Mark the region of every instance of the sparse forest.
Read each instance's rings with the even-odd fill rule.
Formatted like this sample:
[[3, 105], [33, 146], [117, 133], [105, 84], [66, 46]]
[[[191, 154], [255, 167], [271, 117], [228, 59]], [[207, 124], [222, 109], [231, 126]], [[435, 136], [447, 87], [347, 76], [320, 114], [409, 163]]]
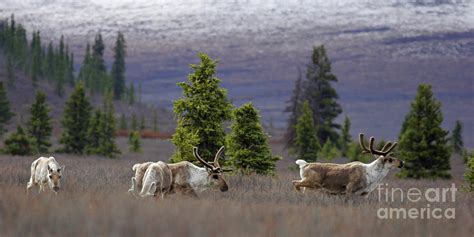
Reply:
[[[176, 86], [182, 94], [173, 101], [170, 111], [149, 98], [151, 91], [146, 82], [127, 75], [127, 59], [134, 51], [129, 49], [128, 34], [117, 30], [112, 40], [97, 30], [91, 42], [87, 41], [80, 47], [69, 43], [68, 36], [59, 34], [56, 42], [43, 35], [39, 28], [29, 33], [13, 14], [0, 22], [0, 92], [0, 236], [107, 236], [111, 235], [216, 236], [310, 236], [319, 235], [368, 236], [380, 233], [390, 236], [419, 235], [433, 236], [438, 235], [469, 236], [474, 232], [471, 226], [474, 186], [474, 153], [464, 140], [468, 130], [462, 118], [455, 120], [452, 131], [445, 129], [444, 105], [439, 101], [442, 96], [431, 84], [420, 83], [416, 91], [410, 94], [409, 108], [399, 129], [398, 140], [393, 142], [392, 138], [365, 139], [353, 128], [359, 118], [353, 118], [351, 105], [344, 104], [339, 95], [344, 77], [337, 76], [333, 66], [332, 52], [323, 44], [308, 48], [308, 58], [299, 58], [306, 66], [295, 65], [298, 69], [286, 107], [277, 108], [285, 117], [286, 125], [273, 125], [273, 118], [263, 118], [262, 109], [250, 97], [228, 94], [229, 65], [222, 67], [213, 50], [195, 53], [187, 78], [180, 78]], [[157, 197], [162, 190], [165, 184], [154, 182], [155, 188], [160, 187], [153, 198], [144, 198], [127, 193], [136, 171], [136, 165], [148, 161], [186, 164], [170, 172], [170, 182], [190, 182], [170, 189], [170, 194], [179, 193], [180, 189], [198, 187], [198, 179], [206, 180], [205, 191], [193, 196], [180, 195]], [[351, 181], [355, 177], [367, 183], [369, 179], [380, 181], [388, 174], [381, 186], [406, 190], [416, 188], [423, 190], [441, 187], [457, 186], [456, 201], [433, 203], [426, 198], [419, 202], [408, 203], [400, 197], [375, 189], [360, 195], [348, 191], [351, 184], [338, 185], [337, 180], [328, 180], [329, 176]], [[60, 191], [55, 195], [35, 193], [31, 196], [24, 195], [30, 172], [38, 166], [32, 162], [40, 156], [56, 158], [64, 168]], [[381, 220], [375, 210], [389, 206], [428, 209], [433, 208], [456, 208], [456, 220], [443, 219], [434, 221], [425, 219]], [[309, 177], [331, 183], [309, 186], [301, 192], [295, 191], [294, 181]], [[329, 163], [321, 166], [329, 173], [306, 172], [306, 162]], [[45, 170], [51, 189], [53, 172], [60, 173], [60, 166], [52, 168], [48, 164]], [[343, 194], [326, 192], [330, 185], [346, 190]], [[230, 189], [220, 192], [214, 186], [224, 181]], [[205, 176], [183, 169], [192, 166], [192, 162]], [[364, 167], [355, 173], [347, 173], [348, 167], [357, 166]], [[366, 119], [372, 119], [371, 113], [384, 113], [368, 108]], [[399, 159], [400, 165], [387, 168], [387, 164]], [[80, 63], [75, 57], [79, 48], [82, 53]], [[367, 131], [374, 131], [378, 128], [375, 122]], [[336, 165], [350, 163], [346, 168]], [[165, 72], [170, 65], [162, 64]], [[370, 168], [376, 171], [366, 172]]]

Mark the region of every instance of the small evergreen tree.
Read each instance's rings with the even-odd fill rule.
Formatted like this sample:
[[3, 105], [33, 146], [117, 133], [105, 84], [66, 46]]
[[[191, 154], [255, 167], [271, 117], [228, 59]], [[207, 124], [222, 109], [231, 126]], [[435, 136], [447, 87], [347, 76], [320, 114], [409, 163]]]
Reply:
[[266, 136], [260, 123], [258, 112], [251, 103], [242, 105], [240, 108], [235, 109], [232, 114], [233, 118], [233, 122], [231, 126], [232, 131], [227, 138], [228, 155], [232, 157], [230, 161], [231, 165], [237, 170], [243, 173], [274, 174], [275, 172], [275, 163], [279, 158], [272, 155], [268, 143], [267, 134]]
[[288, 148], [295, 148], [296, 134], [296, 126], [298, 119], [300, 115], [300, 109], [302, 101], [303, 93], [303, 89], [302, 74], [300, 68], [298, 68], [298, 76], [295, 83], [292, 96], [289, 101], [287, 101], [288, 105], [285, 109], [285, 112], [290, 113], [287, 122], [287, 126], [284, 138], [286, 144], [284, 145]]
[[36, 95], [36, 100], [32, 105], [30, 111], [30, 118], [27, 124], [27, 128], [28, 134], [32, 137], [35, 146], [35, 150], [40, 153], [46, 153], [51, 145], [50, 140], [52, 129], [51, 119], [49, 115], [49, 109], [46, 103], [46, 96], [42, 91], [38, 91]]
[[60, 139], [60, 143], [63, 144], [63, 151], [67, 153], [73, 153], [82, 154], [87, 143], [87, 132], [88, 130], [91, 111], [91, 107], [90, 103], [86, 98], [84, 86], [82, 82], [76, 84], [76, 86], [74, 91], [71, 95], [66, 103], [64, 114], [64, 116], [62, 120], [63, 132]]
[[452, 134], [450, 140], [451, 146], [453, 150], [454, 153], [458, 154], [462, 154], [464, 147], [464, 145], [462, 133], [462, 128], [463, 128], [462, 124], [458, 119], [455, 123], [455, 126], [452, 132]]
[[318, 153], [317, 157], [322, 158], [320, 159], [332, 160], [337, 157], [340, 156], [339, 152], [336, 146], [328, 139]]
[[417, 95], [411, 105], [411, 110], [406, 118], [405, 124], [405, 129], [404, 133], [400, 135], [399, 142], [399, 157], [405, 161], [405, 168], [399, 173], [401, 177], [414, 178], [450, 178], [450, 153], [447, 144], [447, 134], [449, 133], [441, 128], [441, 124], [443, 120], [443, 116], [441, 110], [441, 103], [434, 98], [430, 85], [423, 84], [418, 87]]
[[230, 118], [232, 105], [228, 101], [225, 89], [219, 87], [220, 80], [215, 76], [217, 63], [205, 54], [201, 53], [199, 55], [201, 61], [199, 65], [190, 65], [194, 72], [188, 76], [189, 84], [185, 82], [177, 83], [183, 90], [183, 98], [174, 102], [174, 112], [178, 121], [177, 124], [176, 132], [173, 136], [172, 141], [176, 147], [172, 160], [174, 163], [182, 160], [195, 161], [192, 151], [193, 146], [199, 147], [200, 154], [205, 159], [209, 159], [224, 145], [225, 139], [225, 134], [222, 123]]
[[129, 147], [130, 152], [132, 152], [136, 153], [141, 152], [141, 142], [140, 133], [137, 131], [132, 131], [129, 135], [128, 141]]
[[348, 117], [346, 116], [343, 124], [340, 138], [339, 143], [340, 148], [342, 155], [346, 157], [349, 146], [349, 145], [352, 141], [350, 134], [350, 129], [351, 123]]
[[468, 184], [467, 189], [472, 192], [473, 190], [474, 192], [474, 152], [471, 152], [471, 153], [468, 159], [466, 173], [465, 171], [464, 177]]
[[6, 154], [17, 155], [22, 156], [31, 155], [35, 152], [34, 149], [34, 143], [33, 139], [26, 134], [24, 130], [21, 126], [18, 126], [16, 132], [13, 133], [6, 139], [4, 143], [5, 143], [4, 151]]
[[1, 134], [2, 136], [5, 131], [4, 125], [14, 116], [10, 109], [10, 103], [7, 97], [7, 96], [4, 85], [2, 81], [0, 81], [0, 136]]
[[89, 126], [87, 132], [87, 140], [88, 138], [87, 144], [85, 148], [85, 152], [88, 154], [100, 154], [100, 147], [102, 142], [101, 140], [104, 135], [102, 134], [103, 130], [102, 131], [103, 123], [103, 115], [101, 110], [97, 108], [89, 123]]
[[126, 44], [124, 36], [120, 31], [118, 33], [114, 49], [114, 60], [111, 71], [111, 75], [113, 83], [114, 95], [114, 99], [117, 100], [121, 99], [126, 90], [125, 79], [125, 64], [126, 48]]
[[296, 126], [296, 146], [294, 150], [298, 157], [298, 159], [302, 159], [306, 161], [316, 161], [318, 156], [318, 151], [320, 150], [320, 146], [318, 140], [316, 136], [316, 128], [315, 130], [311, 109], [308, 102], [306, 100], [303, 104], [300, 117], [298, 119]]
[[112, 95], [106, 95], [105, 97], [103, 109], [104, 112], [102, 118], [102, 122], [100, 127], [101, 133], [100, 153], [101, 155], [113, 158], [118, 154], [120, 154], [120, 151], [117, 146], [115, 142], [116, 132], [115, 113], [114, 106], [112, 99]]

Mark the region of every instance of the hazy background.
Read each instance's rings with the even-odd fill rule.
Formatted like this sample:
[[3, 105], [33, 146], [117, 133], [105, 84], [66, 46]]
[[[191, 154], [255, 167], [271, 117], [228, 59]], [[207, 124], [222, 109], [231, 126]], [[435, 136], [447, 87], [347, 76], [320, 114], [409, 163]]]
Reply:
[[196, 53], [201, 51], [219, 59], [218, 75], [229, 92], [229, 96], [237, 106], [250, 100], [261, 110], [264, 123], [272, 120], [275, 126], [284, 128], [287, 115], [283, 113], [285, 102], [290, 97], [298, 66], [304, 69], [314, 45], [324, 44], [333, 63], [333, 70], [340, 80], [336, 85], [344, 111], [352, 120], [352, 135], [361, 132], [389, 139], [396, 138], [405, 115], [420, 83], [429, 83], [433, 85], [435, 96], [442, 101], [446, 128], [452, 128], [456, 119], [463, 121], [465, 142], [468, 147], [474, 146], [474, 14], [474, 3], [470, 1], [359, 1], [355, 0], [335, 1], [301, 0], [248, 1], [124, 0], [0, 0], [0, 17], [5, 18], [14, 13], [18, 22], [23, 23], [29, 32], [39, 29], [44, 40], [53, 40], [57, 43], [62, 33], [74, 50], [76, 64], [81, 63], [86, 42], [91, 42], [99, 29], [105, 37], [107, 47], [106, 56], [110, 61], [113, 43], [118, 30], [124, 32], [128, 42], [127, 79], [143, 85], [144, 100], [171, 110], [173, 100], [180, 96], [181, 91], [176, 82], [185, 80], [189, 70], [188, 64], [199, 62]]

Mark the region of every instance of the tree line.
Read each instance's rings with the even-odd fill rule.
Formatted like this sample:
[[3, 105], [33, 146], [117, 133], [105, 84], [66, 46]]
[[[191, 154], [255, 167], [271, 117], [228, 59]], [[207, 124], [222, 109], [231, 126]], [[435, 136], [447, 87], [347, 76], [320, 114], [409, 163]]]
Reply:
[[62, 35], [59, 42], [56, 46], [51, 40], [47, 45], [42, 43], [40, 31], [33, 31], [31, 38], [31, 42], [28, 43], [27, 32], [23, 26], [15, 21], [14, 14], [8, 19], [0, 21], [0, 48], [6, 58], [7, 84], [8, 87], [15, 87], [17, 76], [17, 71], [23, 71], [31, 80], [36, 89], [39, 81], [44, 80], [54, 85], [55, 93], [59, 96], [64, 96], [66, 86], [73, 87], [79, 81], [83, 81], [86, 88], [91, 94], [104, 94], [113, 92], [113, 100], [124, 100], [133, 105], [137, 100], [134, 83], [131, 83], [127, 88], [125, 75], [126, 67], [125, 59], [126, 55], [126, 41], [124, 35], [118, 31], [113, 51], [114, 53], [112, 66], [109, 73], [107, 69], [104, 58], [105, 45], [100, 32], [96, 34], [92, 47], [88, 42], [85, 50], [83, 62], [76, 77], [75, 72], [74, 54]]

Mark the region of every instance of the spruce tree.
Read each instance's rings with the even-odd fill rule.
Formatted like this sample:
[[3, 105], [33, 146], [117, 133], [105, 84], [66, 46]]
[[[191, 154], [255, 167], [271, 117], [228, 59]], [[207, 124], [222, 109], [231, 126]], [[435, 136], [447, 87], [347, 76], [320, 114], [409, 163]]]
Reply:
[[324, 144], [322, 148], [319, 151], [317, 155], [317, 157], [321, 159], [332, 160], [335, 158], [340, 156], [339, 152], [335, 144], [332, 143], [331, 140], [328, 139]]
[[45, 63], [44, 64], [44, 73], [48, 80], [52, 80], [55, 74], [54, 69], [55, 57], [54, 52], [53, 45], [52, 41], [50, 41], [47, 48], [46, 59]]
[[319, 143], [321, 145], [325, 143], [328, 138], [334, 143], [338, 143], [338, 134], [337, 130], [340, 129], [340, 125], [335, 123], [334, 120], [343, 110], [337, 101], [339, 97], [335, 89], [333, 88], [331, 83], [338, 81], [336, 76], [331, 71], [331, 64], [323, 45], [313, 48], [313, 51], [310, 64], [308, 65], [306, 74], [307, 82], [305, 85], [304, 100], [308, 101], [313, 113], [313, 118]]
[[83, 81], [86, 87], [90, 89], [91, 89], [93, 85], [92, 82], [92, 75], [93, 71], [92, 66], [92, 59], [90, 51], [90, 47], [89, 42], [86, 47], [84, 57], [81, 68], [78, 75], [78, 80]]
[[4, 125], [14, 116], [10, 109], [10, 103], [7, 97], [7, 96], [4, 85], [2, 81], [0, 81], [0, 136], [1, 134], [2, 136], [5, 131]]
[[339, 145], [341, 152], [343, 156], [347, 156], [347, 152], [349, 147], [349, 145], [352, 141], [350, 134], [350, 129], [351, 123], [348, 117], [346, 115], [344, 121], [341, 132], [341, 135], [339, 141]]
[[114, 106], [112, 99], [112, 95], [105, 95], [105, 101], [104, 99], [102, 122], [100, 127], [101, 133], [100, 153], [101, 155], [113, 158], [118, 154], [120, 154], [120, 151], [115, 143], [116, 131], [115, 113]]
[[103, 136], [101, 126], [102, 128], [103, 119], [103, 115], [101, 110], [97, 108], [89, 123], [89, 126], [87, 132], [87, 144], [85, 148], [85, 152], [90, 155], [91, 154], [100, 154], [100, 152], [101, 140]]
[[288, 148], [295, 148], [296, 132], [296, 126], [299, 115], [300, 115], [299, 110], [301, 106], [303, 93], [302, 88], [303, 90], [302, 74], [300, 68], [298, 68], [298, 76], [295, 82], [293, 91], [292, 96], [289, 101], [287, 101], [288, 105], [284, 112], [290, 113], [287, 122], [287, 126], [284, 138], [286, 144], [284, 145]]
[[91, 78], [91, 82], [92, 86], [91, 88], [93, 93], [98, 92], [104, 92], [108, 90], [106, 68], [104, 58], [104, 52], [105, 46], [102, 39], [102, 36], [99, 32], [95, 37], [94, 45], [92, 46], [91, 65], [92, 69]]
[[301, 114], [297, 121], [296, 128], [296, 137], [294, 153], [296, 153], [298, 159], [302, 159], [306, 161], [316, 161], [320, 147], [316, 134], [316, 130], [314, 126], [313, 118], [311, 108], [309, 105], [308, 101], [305, 101], [302, 106], [301, 110]]
[[67, 153], [71, 153], [82, 154], [87, 143], [87, 130], [88, 130], [91, 111], [91, 107], [90, 103], [86, 97], [85, 92], [84, 86], [82, 82], [81, 82], [76, 85], [74, 92], [71, 95], [66, 103], [64, 114], [62, 121], [63, 131], [60, 139], [60, 143], [63, 144], [63, 151]]
[[463, 126], [461, 122], [458, 120], [455, 122], [455, 126], [452, 132], [452, 134], [450, 138], [450, 144], [452, 148], [454, 153], [458, 154], [462, 154], [464, 148], [464, 144], [463, 140], [462, 131]]
[[114, 99], [117, 100], [121, 99], [126, 90], [125, 79], [125, 64], [126, 48], [126, 44], [124, 36], [120, 31], [118, 33], [114, 49], [114, 60], [111, 71], [111, 75], [113, 83], [114, 95]]
[[140, 133], [137, 131], [132, 131], [129, 135], [128, 141], [129, 147], [129, 151], [132, 152], [136, 153], [141, 152], [141, 140]]
[[46, 153], [51, 145], [50, 140], [52, 129], [51, 119], [49, 115], [49, 109], [46, 103], [46, 96], [43, 92], [39, 91], [36, 94], [36, 98], [30, 109], [30, 118], [27, 124], [27, 128], [28, 134], [32, 137], [35, 146], [35, 150], [40, 153]]
[[441, 110], [441, 103], [435, 99], [432, 92], [431, 85], [421, 84], [418, 88], [417, 94], [414, 100], [411, 104], [411, 110], [406, 118], [405, 124], [405, 130], [400, 136], [399, 141], [398, 156], [405, 161], [405, 168], [399, 173], [401, 177], [414, 178], [450, 178], [450, 154], [446, 137], [448, 133], [440, 127], [443, 120], [443, 116]]
[[55, 87], [55, 91], [58, 96], [62, 97], [64, 94], [64, 87], [66, 71], [65, 64], [66, 66], [65, 47], [64, 42], [64, 38], [65, 37], [61, 36], [58, 53], [55, 58], [55, 64], [54, 62], [55, 67], [54, 72], [55, 73], [54, 78], [56, 84]]
[[260, 117], [257, 111], [250, 102], [236, 109], [232, 113], [233, 121], [231, 127], [232, 130], [227, 139], [227, 153], [231, 158], [230, 163], [234, 169], [246, 174], [250, 173], [265, 174], [275, 174], [275, 163], [279, 158], [272, 155], [268, 143], [267, 135], [264, 132], [260, 122]]
[[469, 191], [474, 191], [474, 152], [472, 152], [469, 157], [467, 162], [467, 166], [466, 171], [464, 175], [464, 177], [468, 184], [467, 189]]
[[194, 146], [199, 147], [200, 154], [205, 159], [211, 159], [225, 142], [225, 135], [223, 126], [223, 122], [230, 119], [232, 106], [227, 98], [227, 93], [225, 89], [219, 87], [220, 81], [215, 75], [217, 63], [205, 54], [201, 53], [199, 55], [201, 61], [199, 65], [190, 65], [194, 72], [188, 76], [189, 83], [183, 82], [177, 83], [183, 89], [183, 98], [174, 102], [174, 112], [178, 121], [176, 131], [172, 138], [172, 142], [177, 147], [171, 161], [175, 162], [184, 160], [195, 161], [192, 150]]
[[31, 76], [33, 84], [36, 88], [38, 79], [42, 76], [41, 69], [42, 71], [42, 51], [40, 33], [39, 31], [33, 33], [33, 38], [31, 48]]
[[5, 146], [4, 149], [4, 153], [13, 155], [17, 155], [22, 156], [31, 155], [35, 152], [34, 147], [34, 140], [30, 137], [28, 135], [21, 126], [17, 126], [17, 128], [16, 132], [12, 133], [4, 142]]

